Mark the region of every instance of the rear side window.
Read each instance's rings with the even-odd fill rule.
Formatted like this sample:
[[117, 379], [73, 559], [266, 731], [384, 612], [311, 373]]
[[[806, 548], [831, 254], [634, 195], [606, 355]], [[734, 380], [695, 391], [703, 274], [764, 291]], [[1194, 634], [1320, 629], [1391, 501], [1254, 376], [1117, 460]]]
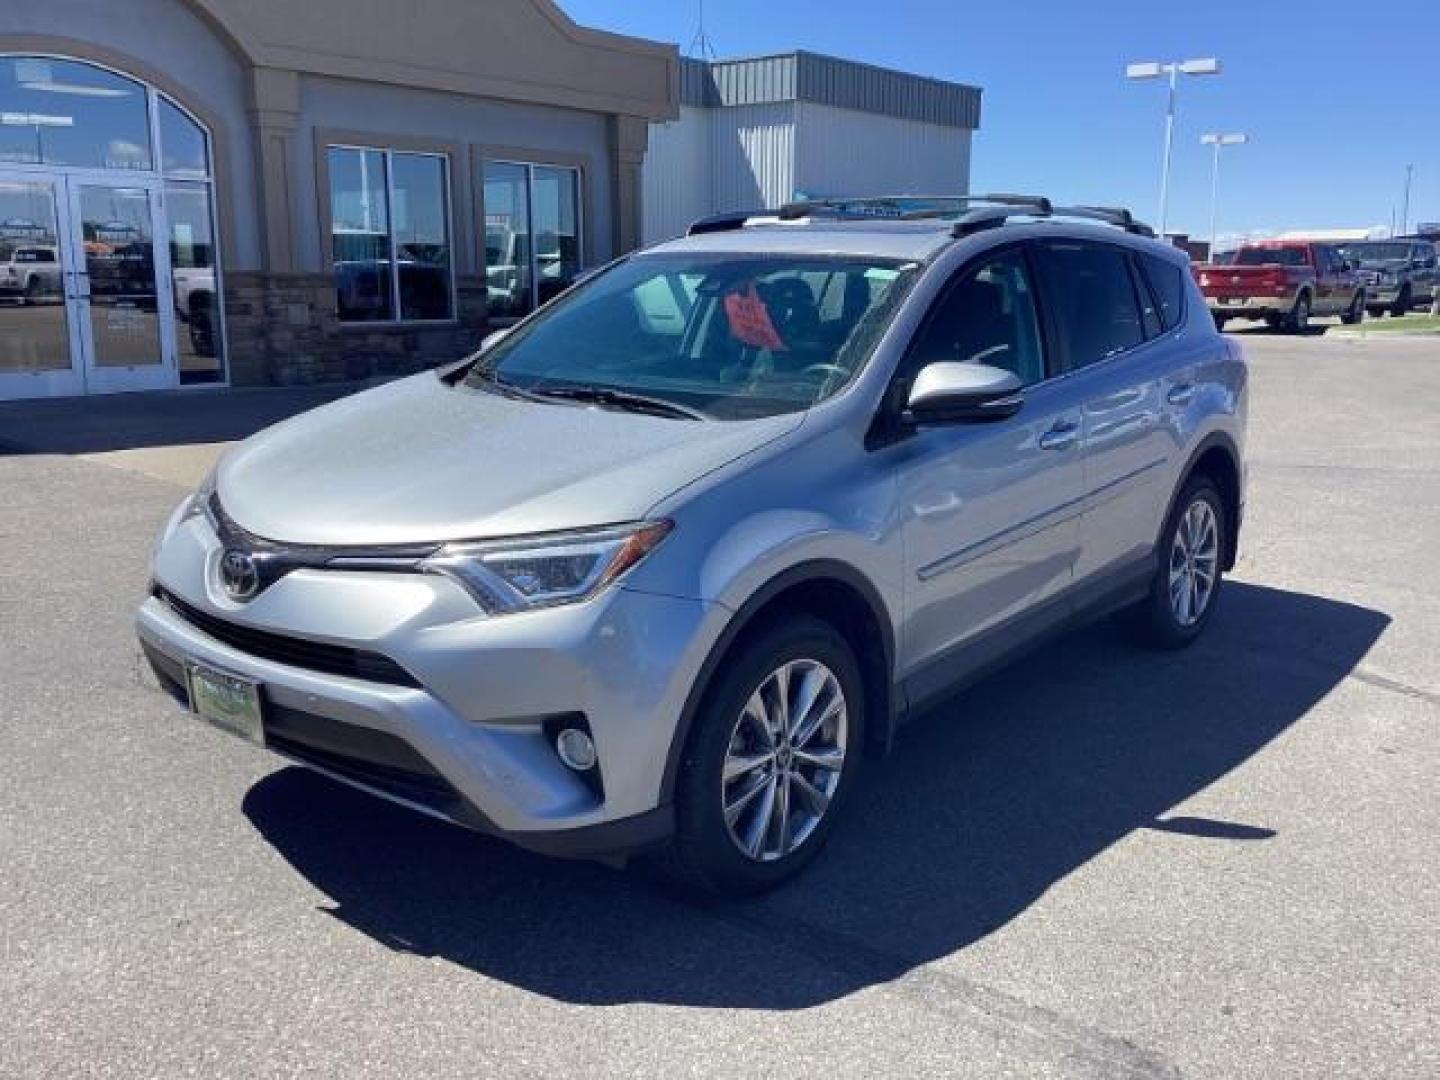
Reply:
[[1144, 339], [1141, 316], [1125, 250], [1106, 245], [1081, 242], [1055, 241], [1036, 245], [1046, 284], [1045, 294], [1054, 314], [1070, 371], [1085, 367], [1140, 344]]
[[1169, 331], [1178, 326], [1183, 316], [1185, 291], [1184, 271], [1172, 262], [1152, 255], [1141, 255], [1139, 259], [1149, 283], [1157, 305], [1162, 330]]

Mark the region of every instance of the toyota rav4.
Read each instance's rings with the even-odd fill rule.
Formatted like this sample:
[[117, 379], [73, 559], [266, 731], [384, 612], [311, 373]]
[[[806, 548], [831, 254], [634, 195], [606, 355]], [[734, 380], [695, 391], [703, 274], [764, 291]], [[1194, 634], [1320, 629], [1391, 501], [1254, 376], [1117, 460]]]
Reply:
[[1243, 506], [1246, 369], [1237, 344], [1219, 335], [1182, 255], [1123, 211], [1057, 207], [1038, 197], [995, 196], [962, 200], [827, 202], [699, 221], [687, 237], [622, 258], [575, 286], [464, 361], [356, 395], [280, 424], [238, 445], [167, 523], [155, 549], [152, 592], [138, 612], [138, 637], [162, 685], [200, 717], [348, 784], [542, 852], [618, 859], [641, 852], [700, 890], [736, 894], [773, 886], [812, 859], [844, 816], [864, 755], [885, 750], [900, 723], [1039, 638], [1112, 612], [1136, 635], [1162, 647], [1185, 647], [1206, 629], [1235, 556]]

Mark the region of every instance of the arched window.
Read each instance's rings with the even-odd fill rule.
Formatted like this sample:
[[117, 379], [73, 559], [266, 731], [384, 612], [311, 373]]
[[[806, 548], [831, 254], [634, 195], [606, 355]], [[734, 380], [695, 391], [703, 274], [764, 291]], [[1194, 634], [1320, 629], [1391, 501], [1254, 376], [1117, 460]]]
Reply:
[[55, 58], [0, 56], [0, 162], [123, 170], [154, 170], [147, 104], [148, 92], [143, 84], [86, 63]]

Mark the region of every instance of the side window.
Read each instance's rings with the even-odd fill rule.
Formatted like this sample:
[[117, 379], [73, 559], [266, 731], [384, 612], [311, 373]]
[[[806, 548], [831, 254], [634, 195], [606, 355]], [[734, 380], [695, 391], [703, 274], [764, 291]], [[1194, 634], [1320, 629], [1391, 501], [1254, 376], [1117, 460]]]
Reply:
[[1186, 291], [1184, 278], [1185, 270], [1173, 263], [1157, 256], [1145, 254], [1138, 257], [1159, 309], [1160, 322], [1164, 331], [1172, 330], [1179, 325], [1183, 317], [1184, 299]]
[[1142, 272], [1136, 257], [1132, 256], [1129, 261], [1133, 287], [1135, 291], [1140, 310], [1144, 337], [1148, 340], [1158, 336], [1163, 333], [1158, 306]]
[[912, 366], [944, 361], [988, 364], [1014, 372], [1025, 386], [1045, 379], [1045, 368], [1033, 290], [1023, 258], [1013, 250], [996, 256], [969, 272], [940, 299], [911, 349]]
[[1145, 337], [1125, 250], [1107, 245], [1086, 242], [1050, 241], [1036, 245], [1060, 333], [1065, 343], [1069, 370], [1081, 369], [1141, 343]]

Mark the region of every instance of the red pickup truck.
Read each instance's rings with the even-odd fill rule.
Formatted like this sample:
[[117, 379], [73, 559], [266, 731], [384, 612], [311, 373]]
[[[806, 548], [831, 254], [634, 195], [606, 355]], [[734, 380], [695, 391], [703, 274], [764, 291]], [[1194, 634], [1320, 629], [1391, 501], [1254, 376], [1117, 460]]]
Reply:
[[1241, 246], [1230, 264], [1200, 264], [1193, 269], [1218, 328], [1230, 318], [1264, 319], [1271, 328], [1304, 332], [1312, 316], [1339, 316], [1345, 324], [1359, 323], [1365, 312], [1364, 288], [1353, 266], [1344, 258], [1335, 244], [1307, 241], [1271, 241]]

